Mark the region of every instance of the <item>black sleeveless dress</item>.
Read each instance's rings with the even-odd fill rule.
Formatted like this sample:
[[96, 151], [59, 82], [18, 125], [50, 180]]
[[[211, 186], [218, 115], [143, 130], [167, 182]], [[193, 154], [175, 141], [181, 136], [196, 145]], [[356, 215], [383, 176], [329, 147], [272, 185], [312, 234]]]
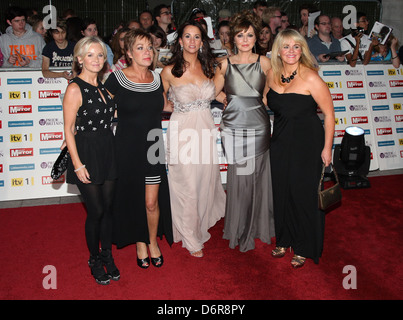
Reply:
[[165, 161], [165, 154], [161, 122], [164, 103], [162, 82], [160, 76], [157, 72], [152, 71], [154, 79], [151, 83], [134, 83], [126, 77], [122, 70], [117, 70], [110, 75], [105, 83], [106, 88], [114, 97], [117, 109], [118, 124], [116, 130], [116, 147], [117, 169], [119, 178], [117, 182], [115, 200], [115, 214], [114, 243], [120, 248], [139, 242], [149, 243], [149, 237], [147, 215], [145, 204], [145, 193], [146, 177], [160, 177], [158, 196], [158, 203], [160, 212], [157, 236], [161, 238], [164, 236], [169, 244], [173, 244], [173, 237], [170, 198]]
[[[115, 109], [115, 105], [112, 99], [101, 82], [98, 83], [98, 88], [77, 77], [70, 82], [77, 84], [80, 88], [82, 96], [82, 105], [77, 112], [75, 140], [78, 154], [82, 163], [85, 164], [90, 176], [91, 184], [103, 184], [105, 180], [113, 180], [117, 178], [117, 174], [115, 152], [115, 139], [111, 127]], [[69, 157], [67, 173], [67, 183], [74, 184], [82, 184], [74, 171], [74, 167]], [[104, 102], [99, 92], [101, 92], [106, 102]]]
[[267, 95], [268, 106], [274, 113], [274, 124], [271, 142], [271, 160], [274, 206], [274, 213], [276, 236], [276, 245], [283, 247], [292, 247], [295, 254], [314, 259], [317, 264], [322, 253], [323, 247], [325, 214], [318, 209], [318, 186], [321, 174], [322, 162], [321, 155], [324, 145], [324, 130], [321, 121], [317, 115], [317, 104], [311, 95], [289, 93], [279, 94], [271, 88]]

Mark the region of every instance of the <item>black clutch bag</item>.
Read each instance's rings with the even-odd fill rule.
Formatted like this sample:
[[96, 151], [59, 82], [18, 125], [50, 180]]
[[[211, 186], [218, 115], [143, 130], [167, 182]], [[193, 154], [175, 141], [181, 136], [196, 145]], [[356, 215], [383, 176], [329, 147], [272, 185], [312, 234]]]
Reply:
[[62, 150], [60, 154], [54, 164], [51, 171], [51, 175], [52, 179], [56, 180], [59, 179], [62, 174], [66, 171], [68, 163], [69, 153], [66, 145]]
[[324, 211], [334, 205], [340, 202], [342, 198], [341, 190], [337, 174], [333, 165], [331, 164], [336, 181], [334, 185], [329, 188], [322, 190], [321, 189], [321, 188], [323, 181], [325, 169], [325, 165], [323, 164], [322, 172], [321, 177], [319, 184], [318, 191], [319, 209], [323, 210]]

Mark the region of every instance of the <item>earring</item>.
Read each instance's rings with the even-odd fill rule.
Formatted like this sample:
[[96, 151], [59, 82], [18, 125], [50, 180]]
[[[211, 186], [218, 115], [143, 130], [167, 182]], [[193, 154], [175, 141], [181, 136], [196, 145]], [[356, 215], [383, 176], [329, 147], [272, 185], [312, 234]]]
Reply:
[[181, 44], [181, 51], [183, 51], [183, 46]]
[[199, 52], [202, 53], [202, 45], [199, 49]]

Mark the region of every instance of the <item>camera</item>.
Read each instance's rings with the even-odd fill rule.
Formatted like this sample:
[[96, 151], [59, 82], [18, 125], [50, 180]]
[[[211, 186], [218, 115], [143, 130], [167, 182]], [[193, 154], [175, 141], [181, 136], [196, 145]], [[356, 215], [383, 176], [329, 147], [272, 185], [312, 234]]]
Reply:
[[358, 28], [356, 29], [352, 29], [352, 30], [351, 32], [354, 37], [361, 33], [361, 34], [364, 33], [364, 29], [362, 28]]

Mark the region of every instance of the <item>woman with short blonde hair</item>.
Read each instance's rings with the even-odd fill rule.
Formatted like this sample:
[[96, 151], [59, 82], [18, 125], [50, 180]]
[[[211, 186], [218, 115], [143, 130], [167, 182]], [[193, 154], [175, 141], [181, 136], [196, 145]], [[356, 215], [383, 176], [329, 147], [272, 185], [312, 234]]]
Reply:
[[106, 62], [106, 49], [102, 41], [96, 37], [85, 37], [76, 44], [74, 52], [74, 60], [80, 72], [78, 76], [72, 79], [66, 90], [63, 102], [64, 127], [66, 143], [70, 156], [68, 162], [66, 182], [77, 186], [86, 206], [87, 216], [85, 224], [85, 235], [90, 256], [88, 263], [92, 274], [98, 284], [106, 285], [110, 283], [110, 279], [119, 280], [120, 273], [115, 264], [112, 255], [112, 244], [113, 204], [117, 174], [115, 152], [115, 139], [111, 127], [114, 116], [115, 105], [109, 93], [100, 80], [100, 72], [104, 69]]
[[[85, 37], [79, 40], [76, 45], [74, 49], [73, 71], [78, 74], [82, 71], [82, 65], [79, 61], [79, 58], [83, 58], [87, 54], [89, 49], [91, 45], [95, 44], [99, 44], [102, 48], [102, 52], [106, 60], [107, 55], [107, 51], [106, 47], [104, 43], [99, 37], [95, 36], [92, 37]], [[103, 67], [99, 73], [102, 74], [107, 68], [107, 64], [104, 64]]]

